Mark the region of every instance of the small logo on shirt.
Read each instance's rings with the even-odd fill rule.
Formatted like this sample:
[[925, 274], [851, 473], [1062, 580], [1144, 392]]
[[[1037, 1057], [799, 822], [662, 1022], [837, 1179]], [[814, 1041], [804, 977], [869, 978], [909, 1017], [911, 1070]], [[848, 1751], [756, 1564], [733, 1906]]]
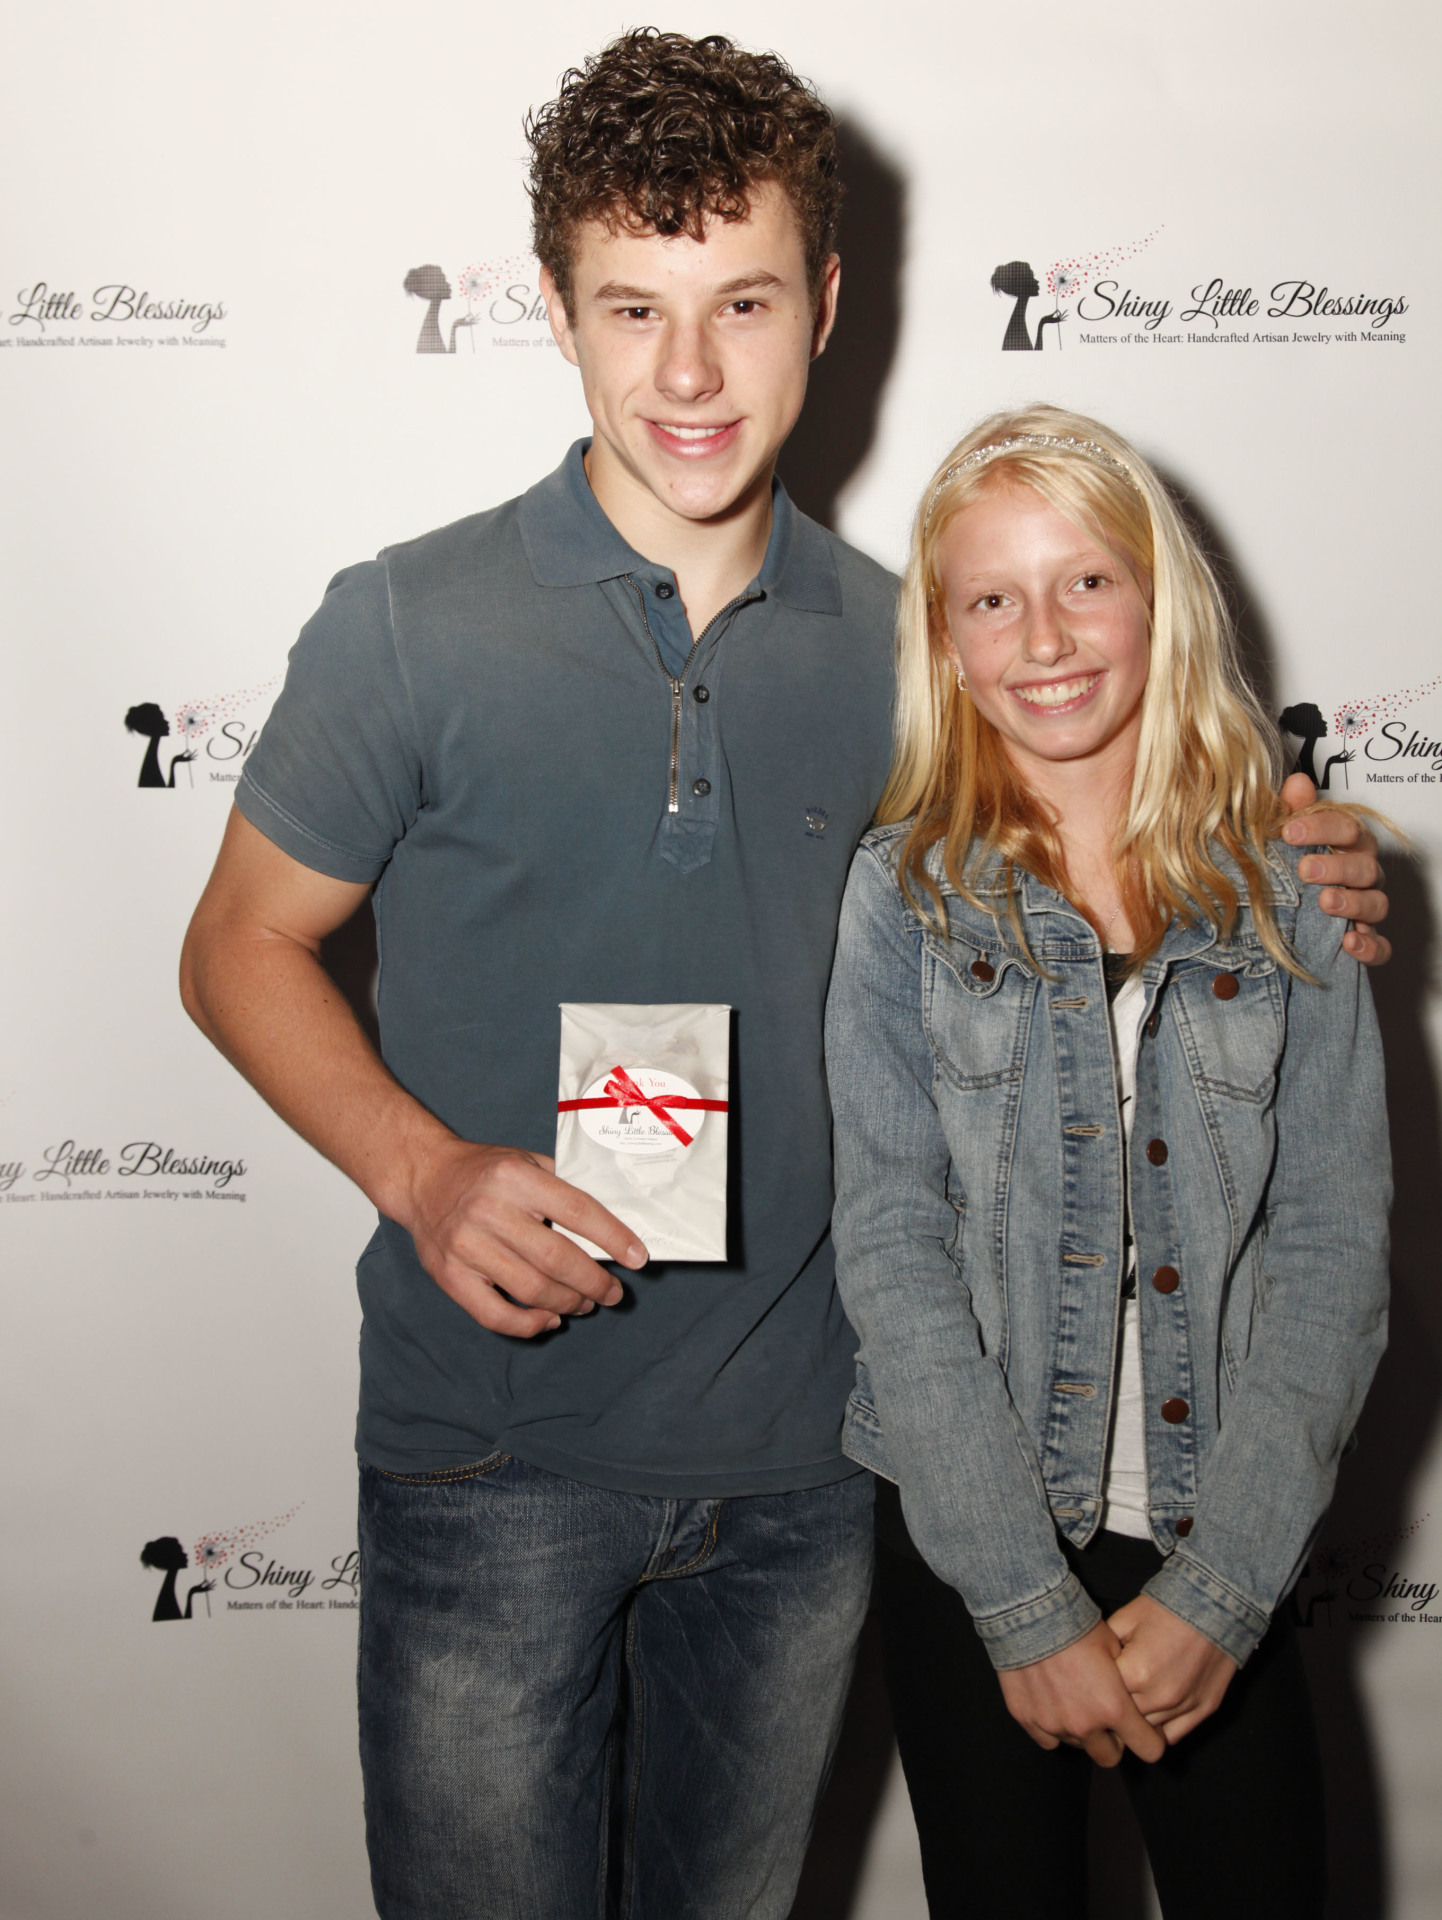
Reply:
[[811, 807], [805, 812], [806, 832], [808, 837], [819, 838], [824, 836], [829, 816], [825, 808]]

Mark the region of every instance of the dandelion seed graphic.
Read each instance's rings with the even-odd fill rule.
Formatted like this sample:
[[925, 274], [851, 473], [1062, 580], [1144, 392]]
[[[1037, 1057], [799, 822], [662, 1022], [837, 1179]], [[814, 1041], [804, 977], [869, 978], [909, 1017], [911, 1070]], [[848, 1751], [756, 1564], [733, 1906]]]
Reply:
[[1356, 1561], [1358, 1551], [1354, 1548], [1334, 1547], [1321, 1550], [1312, 1556], [1312, 1569], [1316, 1577], [1329, 1584], [1344, 1578]]
[[[205, 700], [196, 700], [185, 703], [172, 718], [172, 729], [185, 737], [187, 751], [194, 752], [196, 742], [231, 719], [242, 713], [279, 687], [283, 675], [277, 672], [264, 682]], [[193, 786], [193, 768], [189, 765], [186, 770], [191, 773]]]
[[1159, 227], [1141, 239], [1086, 256], [1071, 257], [1053, 263], [1047, 270], [1046, 281], [1048, 288], [1059, 304], [1074, 292], [1084, 290], [1106, 271], [1120, 267], [1148, 247], [1163, 229]]
[[[493, 261], [474, 262], [466, 266], [457, 277], [457, 285], [467, 304], [466, 317], [455, 324], [470, 329], [473, 352], [475, 348], [475, 329], [478, 323], [477, 306], [490, 295], [517, 281], [527, 281], [526, 292], [529, 299], [531, 282], [537, 263], [532, 255], [516, 254]], [[492, 316], [498, 324], [513, 324], [519, 314], [497, 315], [493, 308]]]
[[194, 784], [193, 760], [195, 751], [194, 742], [207, 730], [209, 723], [206, 713], [198, 705], [190, 704], [183, 707], [175, 717], [173, 730], [181, 734], [185, 741], [185, 751], [188, 756], [186, 763], [187, 776], [192, 789]]
[[1430, 1516], [1430, 1512], [1407, 1526], [1357, 1542], [1327, 1544], [1313, 1553], [1310, 1563], [1312, 1575], [1330, 1585], [1341, 1582], [1358, 1565], [1390, 1552], [1403, 1544], [1419, 1531]]
[[[287, 1524], [300, 1509], [303, 1501], [284, 1514], [268, 1521], [253, 1523], [230, 1530], [219, 1530], [202, 1536], [192, 1549], [192, 1562], [204, 1569], [207, 1576], [227, 1561], [251, 1549], [258, 1541]], [[206, 1594], [207, 1615], [210, 1611], [210, 1597]]]
[[1395, 717], [1442, 687], [1442, 675], [1419, 686], [1402, 689], [1388, 695], [1376, 697], [1369, 701], [1348, 702], [1338, 709], [1333, 720], [1334, 731], [1346, 737], [1359, 732], [1369, 732], [1389, 718]]

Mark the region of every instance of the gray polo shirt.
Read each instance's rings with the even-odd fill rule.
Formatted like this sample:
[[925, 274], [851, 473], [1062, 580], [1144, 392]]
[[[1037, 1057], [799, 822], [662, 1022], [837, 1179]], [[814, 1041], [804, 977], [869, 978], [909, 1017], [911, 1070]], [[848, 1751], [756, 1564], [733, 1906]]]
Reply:
[[628, 1299], [526, 1342], [485, 1331], [429, 1279], [405, 1230], [383, 1217], [358, 1266], [363, 1318], [359, 1452], [390, 1471], [425, 1472], [475, 1460], [499, 1446], [534, 1464], [599, 1486], [675, 1497], [809, 1488], [853, 1472], [838, 1446], [856, 1344], [833, 1291], [829, 1114], [822, 1061], [822, 1010], [847, 866], [884, 783], [890, 744], [892, 576], [798, 512], [777, 484], [772, 531], [761, 572], [691, 650], [674, 576], [631, 551], [590, 493], [578, 442], [559, 469], [518, 499], [395, 548], [338, 575], [291, 653], [287, 682], [239, 783], [237, 805], [258, 829], [305, 866], [346, 881], [376, 882], [382, 1052], [397, 1080], [462, 1137], [547, 1152], [554, 1148], [560, 1001], [724, 1002], [733, 1006], [730, 1259], [725, 1265], [660, 1264], [622, 1277]]

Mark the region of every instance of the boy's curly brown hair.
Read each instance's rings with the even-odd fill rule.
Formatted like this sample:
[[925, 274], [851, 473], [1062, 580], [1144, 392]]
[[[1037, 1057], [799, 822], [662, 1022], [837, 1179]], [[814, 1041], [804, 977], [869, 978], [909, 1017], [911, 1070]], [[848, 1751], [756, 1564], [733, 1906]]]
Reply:
[[575, 233], [579, 223], [596, 218], [627, 232], [684, 233], [699, 241], [707, 216], [733, 222], [746, 217], [748, 191], [772, 180], [786, 192], [798, 217], [813, 296], [834, 243], [841, 197], [834, 115], [776, 54], [748, 52], [718, 34], [698, 39], [643, 27], [626, 33], [563, 77], [557, 98], [527, 117], [534, 249], [569, 309]]

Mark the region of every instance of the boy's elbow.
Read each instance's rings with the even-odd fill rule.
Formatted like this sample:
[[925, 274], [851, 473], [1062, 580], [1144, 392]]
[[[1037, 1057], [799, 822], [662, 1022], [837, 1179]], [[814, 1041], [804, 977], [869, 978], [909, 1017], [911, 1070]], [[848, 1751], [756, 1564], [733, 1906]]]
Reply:
[[203, 989], [205, 932], [198, 923], [200, 917], [198, 912], [191, 922], [182, 945], [178, 974], [179, 995], [184, 1011], [209, 1039], [214, 1037], [207, 1017]]

